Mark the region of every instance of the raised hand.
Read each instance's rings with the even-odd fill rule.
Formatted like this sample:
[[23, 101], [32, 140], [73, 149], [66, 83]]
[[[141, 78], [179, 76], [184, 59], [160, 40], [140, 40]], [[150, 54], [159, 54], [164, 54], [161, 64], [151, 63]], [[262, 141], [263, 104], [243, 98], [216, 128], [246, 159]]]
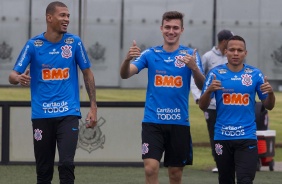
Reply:
[[221, 82], [221, 81], [216, 79], [216, 75], [213, 74], [212, 78], [212, 82], [210, 86], [209, 85], [208, 90], [212, 92], [217, 90], [221, 90], [225, 87], [222, 87]]
[[194, 49], [193, 51], [193, 55], [187, 54], [183, 57], [179, 57], [178, 59], [182, 62], [186, 64], [187, 67], [193, 70], [193, 68], [194, 70], [196, 66], [197, 67], [196, 61], [196, 57], [197, 49]]
[[128, 52], [127, 55], [126, 59], [129, 60], [131, 60], [136, 57], [139, 57], [141, 53], [141, 50], [137, 45], [135, 40], [134, 39], [131, 47], [130, 47]]
[[263, 94], [273, 93], [273, 91], [272, 87], [268, 81], [267, 76], [264, 77], [264, 82], [261, 86], [260, 88]]
[[193, 56], [195, 60], [196, 58], [197, 49], [194, 49], [193, 52]]
[[29, 70], [28, 68], [25, 72], [20, 75], [18, 75], [18, 82], [23, 86], [29, 86], [31, 77], [29, 75]]

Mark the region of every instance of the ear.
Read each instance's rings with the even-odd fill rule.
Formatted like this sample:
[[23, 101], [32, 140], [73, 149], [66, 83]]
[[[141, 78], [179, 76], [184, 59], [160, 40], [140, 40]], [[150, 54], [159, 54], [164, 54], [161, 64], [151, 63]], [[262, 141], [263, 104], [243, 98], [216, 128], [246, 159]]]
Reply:
[[181, 35], [184, 31], [184, 27], [181, 28], [181, 33], [180, 33]]
[[47, 22], [51, 22], [52, 20], [52, 15], [51, 14], [47, 14], [46, 16], [46, 20]]

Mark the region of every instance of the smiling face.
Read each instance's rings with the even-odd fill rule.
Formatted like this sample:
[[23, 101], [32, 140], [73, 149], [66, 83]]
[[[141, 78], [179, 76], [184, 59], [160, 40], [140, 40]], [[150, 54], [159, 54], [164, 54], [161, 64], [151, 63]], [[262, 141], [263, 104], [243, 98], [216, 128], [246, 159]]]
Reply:
[[47, 14], [46, 18], [47, 24], [49, 29], [58, 34], [62, 34], [67, 32], [67, 28], [69, 24], [69, 20], [70, 14], [67, 7], [56, 6], [55, 9], [56, 10], [52, 13]]
[[172, 19], [168, 20], [163, 20], [163, 23], [161, 27], [160, 27], [164, 40], [164, 46], [168, 46], [171, 47], [176, 46], [177, 48], [179, 44], [179, 40], [182, 33], [184, 29], [182, 26], [181, 20], [179, 19]]
[[247, 54], [246, 46], [244, 42], [241, 40], [229, 40], [227, 44], [227, 47], [225, 51], [226, 56], [228, 60], [228, 66], [234, 68], [242, 68], [243, 66], [244, 61]]

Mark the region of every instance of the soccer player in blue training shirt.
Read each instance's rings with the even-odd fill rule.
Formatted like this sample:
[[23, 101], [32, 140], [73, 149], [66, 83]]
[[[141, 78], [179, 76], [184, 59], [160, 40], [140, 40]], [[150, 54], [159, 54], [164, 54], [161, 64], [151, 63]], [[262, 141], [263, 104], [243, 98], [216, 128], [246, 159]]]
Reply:
[[[215, 46], [201, 57], [202, 65], [204, 72], [206, 76], [210, 70], [216, 66], [220, 65], [221, 64], [227, 63], [227, 58], [225, 55], [226, 43], [229, 38], [233, 36], [233, 33], [229, 30], [221, 30], [217, 35], [218, 44]], [[204, 115], [207, 125], [208, 132], [210, 145], [211, 145], [212, 155], [215, 162], [215, 154], [213, 138], [214, 136], [214, 127], [216, 120], [216, 106], [215, 99], [213, 98], [208, 108], [204, 111]], [[201, 90], [199, 90], [194, 84], [193, 79], [192, 77], [191, 84], [191, 90], [194, 100], [195, 98], [195, 100], [197, 104], [201, 95]], [[216, 173], [218, 172], [218, 168], [216, 167], [212, 169], [212, 172]]]
[[218, 179], [220, 184], [235, 184], [235, 175], [238, 184], [252, 184], [255, 177], [258, 155], [256, 130], [255, 115], [255, 99], [256, 93], [265, 107], [269, 110], [273, 109], [275, 104], [275, 96], [272, 88], [267, 79], [259, 69], [243, 63], [247, 54], [245, 39], [239, 36], [232, 36], [227, 42], [227, 47], [225, 51], [227, 57], [228, 63], [220, 65], [212, 69], [208, 74], [202, 91], [202, 95], [199, 101], [199, 107], [203, 110], [207, 109], [212, 98], [216, 97], [217, 115], [214, 133], [215, 154], [215, 158], [218, 168], [219, 175]]
[[[139, 48], [134, 40], [128, 52], [126, 57], [121, 66], [120, 74], [123, 79], [128, 78], [138, 73], [144, 68], [148, 68], [148, 81], [146, 97], [144, 117], [142, 123], [142, 158], [144, 163], [144, 167], [146, 179], [146, 183], [155, 184], [159, 183], [158, 178], [160, 161], [164, 152], [164, 166], [168, 168], [169, 179], [171, 184], [181, 184], [184, 165], [192, 165], [192, 142], [190, 132], [190, 126], [188, 110], [188, 100], [190, 88], [190, 81], [192, 73], [196, 84], [201, 90], [205, 78], [201, 66], [200, 56], [195, 50], [179, 44], [181, 35], [184, 31], [183, 24], [183, 14], [176, 11], [164, 12], [162, 19], [162, 24], [160, 27], [164, 41], [163, 45], [152, 47], [147, 49], [141, 53]], [[134, 57], [138, 57], [137, 58], [131, 63]]]
[[[79, 120], [81, 118], [79, 92], [78, 72], [77, 68], [79, 67], [83, 74], [84, 82], [90, 101], [90, 109], [86, 119], [86, 128], [94, 128], [97, 123], [97, 111], [95, 85], [94, 75], [90, 69], [91, 65], [81, 40], [78, 36], [66, 32], [69, 24], [69, 18], [70, 14], [66, 5], [61, 2], [56, 1], [49, 4], [46, 9], [46, 15], [47, 31], [27, 41], [18, 58], [12, 71], [9, 76], [9, 82], [14, 85], [19, 84], [23, 86], [30, 86], [31, 93], [32, 123], [34, 138], [34, 150], [36, 163], [37, 183], [51, 183], [53, 177], [54, 163], [56, 144], [58, 144], [59, 162], [58, 167], [60, 182], [62, 184], [70, 184], [74, 183], [74, 158], [77, 144]], [[30, 65], [30, 69], [26, 68]]]

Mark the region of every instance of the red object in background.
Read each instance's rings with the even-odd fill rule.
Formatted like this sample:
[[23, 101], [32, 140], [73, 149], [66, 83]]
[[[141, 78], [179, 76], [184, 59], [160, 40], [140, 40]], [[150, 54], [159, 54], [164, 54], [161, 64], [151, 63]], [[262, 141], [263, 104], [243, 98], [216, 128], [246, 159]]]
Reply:
[[257, 142], [258, 148], [258, 154], [265, 154], [267, 151], [267, 145], [266, 140], [258, 140], [258, 144]]
[[257, 167], [257, 171], [260, 171], [262, 165], [263, 166], [269, 166], [269, 170], [272, 171], [274, 170], [274, 160], [273, 158], [275, 154], [275, 141], [276, 131], [274, 130], [267, 130], [263, 131], [256, 131], [258, 142], [257, 140], [258, 154], [259, 157]]

